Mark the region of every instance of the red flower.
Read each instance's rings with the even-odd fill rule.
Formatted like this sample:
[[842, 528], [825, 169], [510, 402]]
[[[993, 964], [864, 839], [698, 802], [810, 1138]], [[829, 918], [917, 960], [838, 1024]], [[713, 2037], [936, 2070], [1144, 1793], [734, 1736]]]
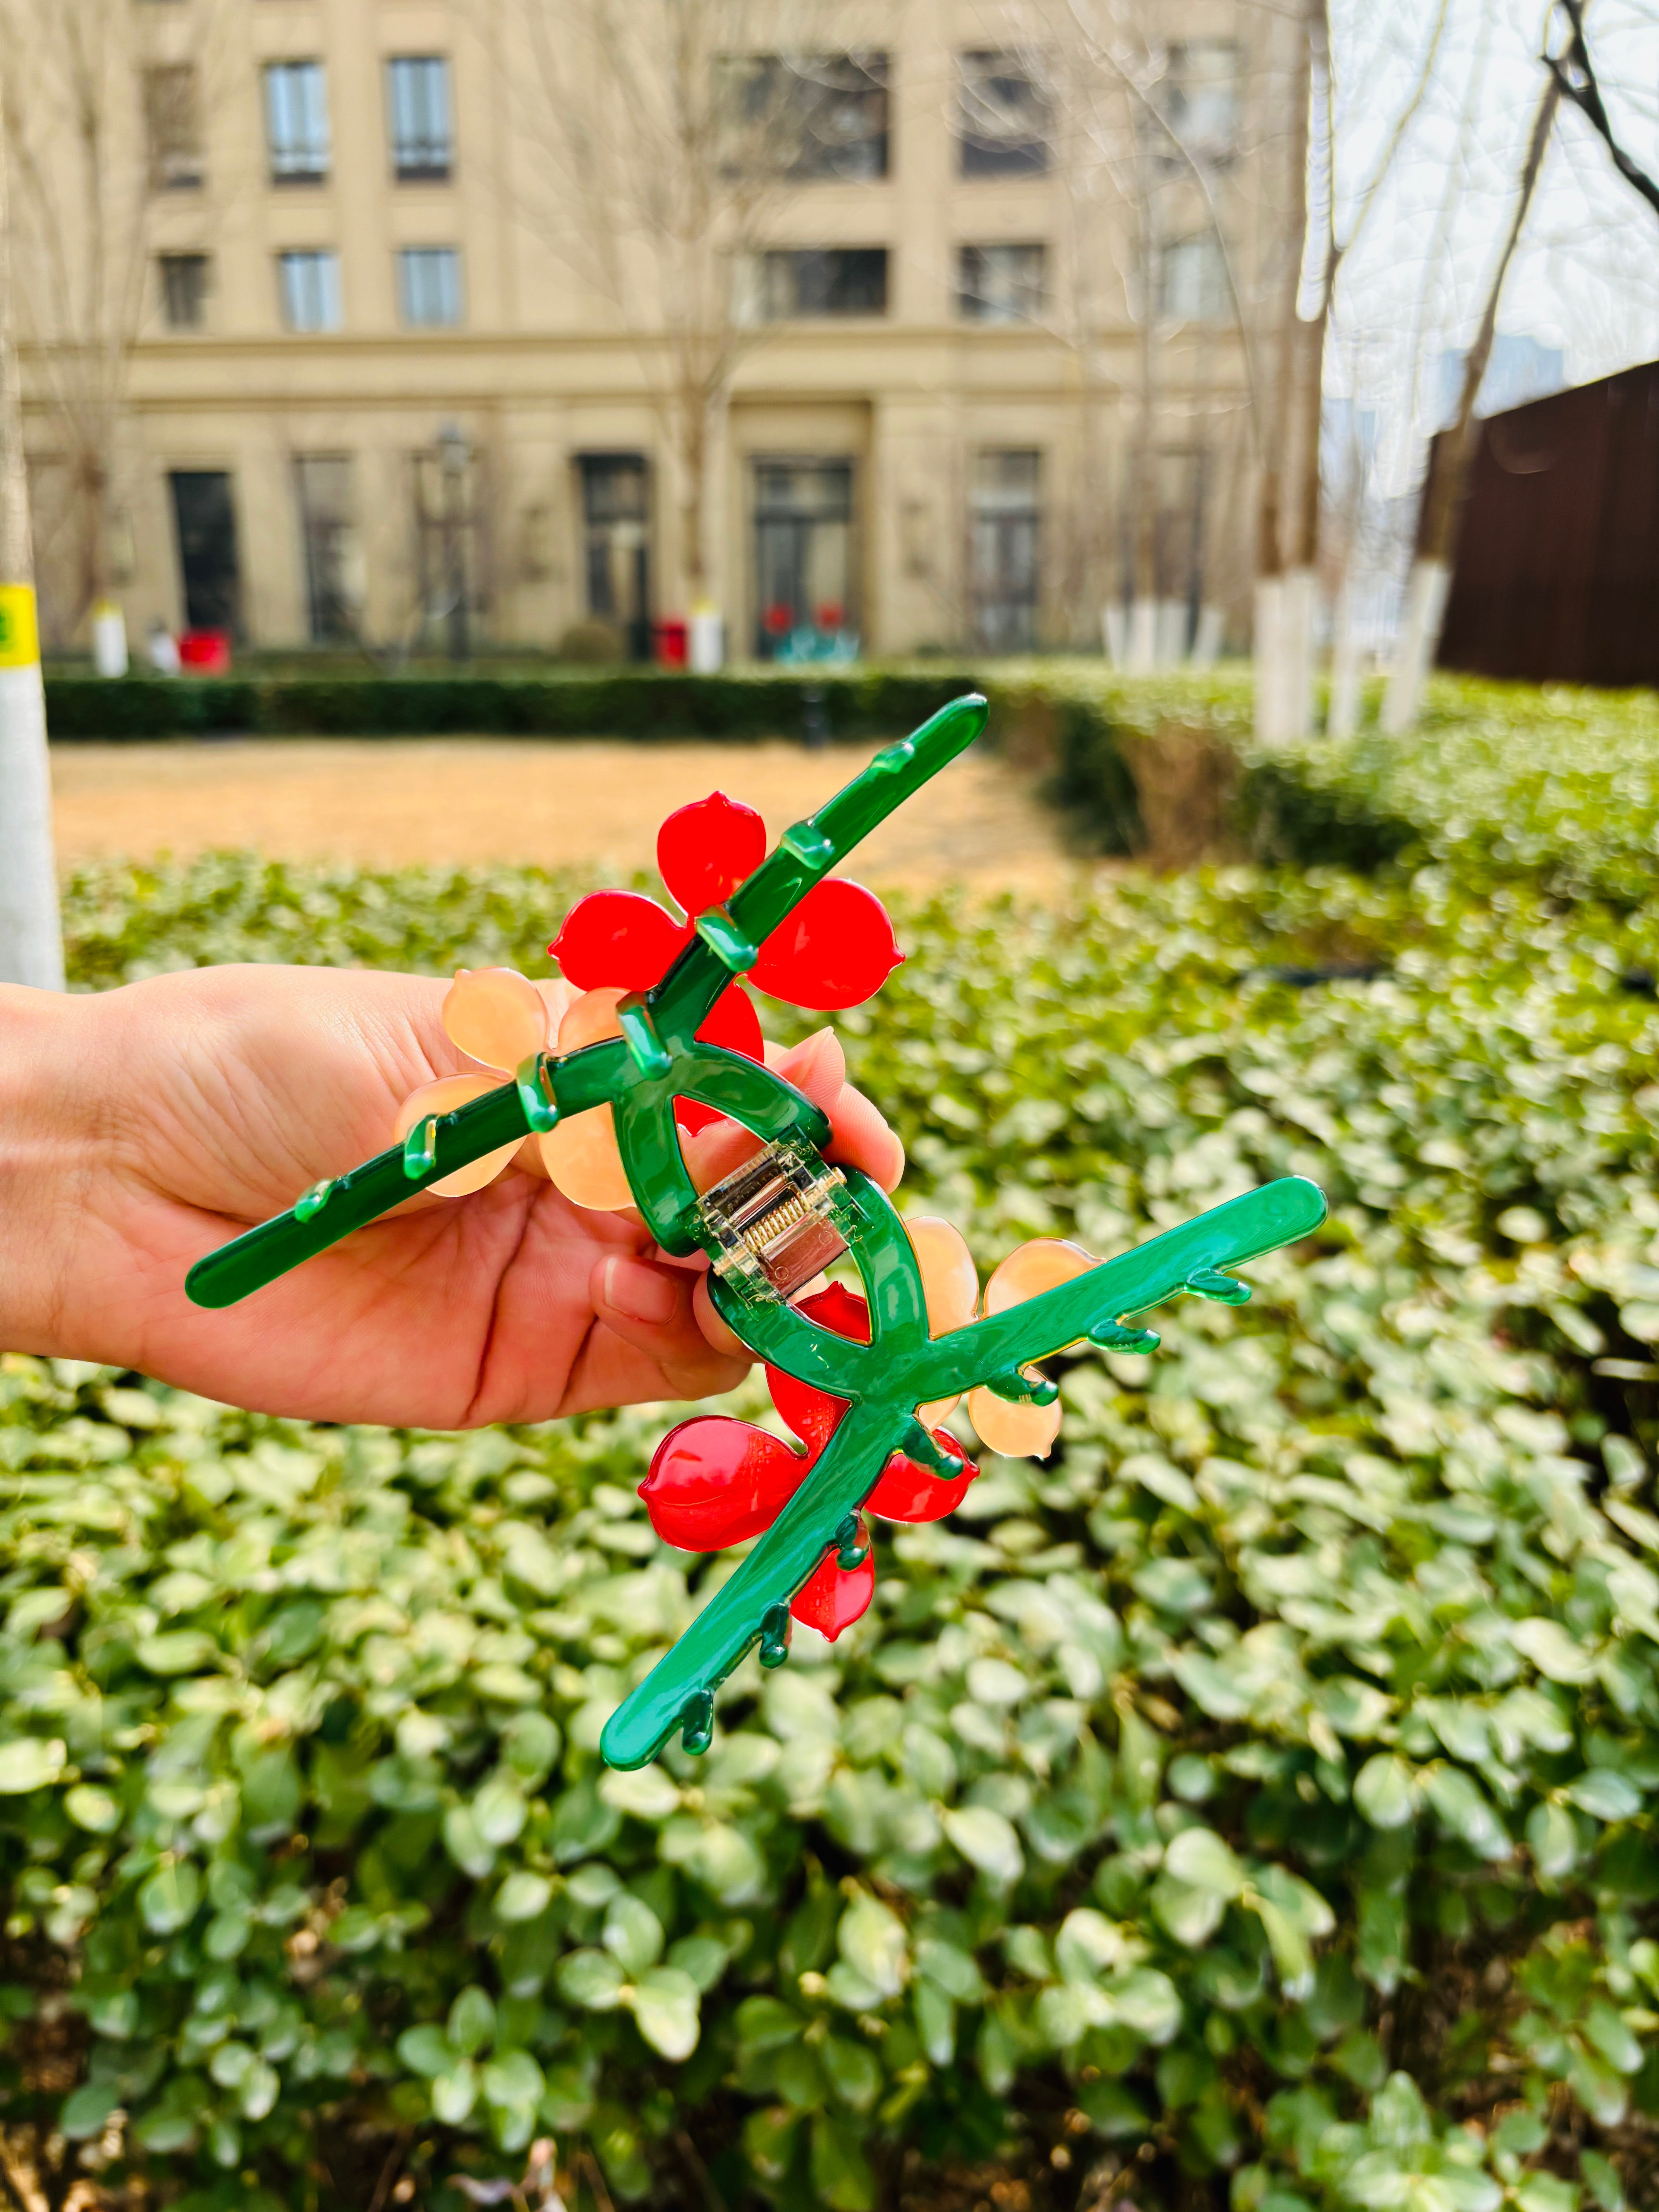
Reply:
[[[657, 983], [694, 936], [694, 917], [726, 900], [767, 855], [767, 831], [758, 812], [718, 793], [672, 813], [659, 829], [656, 857], [665, 884], [688, 918], [681, 920], [654, 901], [635, 893], [601, 891], [585, 896], [572, 908], [549, 951], [560, 961], [565, 977], [582, 990], [647, 991]], [[872, 895], [846, 878], [829, 878], [814, 887], [763, 942], [750, 976], [761, 990], [805, 1009], [829, 1011], [848, 1008], [872, 995], [902, 959], [885, 910]], [[763, 1055], [760, 1024], [747, 992], [735, 982], [724, 992], [698, 1033], [700, 1038], [760, 1061]], [[678, 1118], [693, 1131], [720, 1117], [708, 1109], [683, 1101]]]
[[[766, 1431], [726, 1416], [701, 1417], [682, 1424], [661, 1440], [641, 1492], [657, 1534], [682, 1550], [715, 1551], [749, 1540], [771, 1525], [823, 1450], [847, 1409], [845, 1402], [769, 1366], [766, 1379], [775, 1408], [805, 1449], [803, 1455]], [[940, 1449], [962, 1462], [963, 1474], [947, 1482], [899, 1453], [890, 1458], [866, 1502], [866, 1510], [884, 1519], [916, 1523], [942, 1518], [958, 1505], [978, 1471], [948, 1431], [932, 1431]], [[866, 1610], [873, 1595], [875, 1575], [872, 1553], [850, 1571], [839, 1568], [833, 1546], [790, 1607], [793, 1613], [833, 1640]], [[868, 1309], [862, 1298], [835, 1285], [800, 1304], [801, 1313], [838, 1334], [868, 1342]]]

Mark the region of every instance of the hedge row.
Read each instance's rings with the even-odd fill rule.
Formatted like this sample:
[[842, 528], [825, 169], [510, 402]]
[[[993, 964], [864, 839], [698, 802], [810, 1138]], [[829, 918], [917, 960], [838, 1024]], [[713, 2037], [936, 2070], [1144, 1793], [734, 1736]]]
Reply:
[[[595, 1757], [599, 1725], [720, 1571], [658, 1544], [633, 1492], [671, 1409], [466, 1437], [330, 1431], [254, 1418], [86, 1368], [0, 1364], [0, 1878], [6, 1887], [7, 2140], [33, 2126], [58, 2203], [79, 2160], [197, 2212], [321, 2212], [502, 2203], [547, 2133], [571, 2204], [930, 2212], [977, 2204], [1188, 2212], [1617, 2212], [1659, 2202], [1659, 1010], [1619, 983], [1659, 949], [1659, 921], [1601, 921], [1514, 892], [1475, 903], [1452, 884], [1234, 876], [1118, 888], [1084, 911], [901, 914], [908, 962], [872, 1006], [841, 1018], [861, 1077], [908, 1139], [909, 1200], [961, 1220], [984, 1267], [1032, 1233], [1115, 1249], [1269, 1175], [1311, 1174], [1333, 1200], [1321, 1237], [1252, 1268], [1253, 1302], [1167, 1308], [1161, 1352], [1072, 1364], [1063, 1451], [1041, 1468], [990, 1461], [951, 1523], [879, 1533], [877, 1605], [833, 1650], [802, 1633], [787, 1668], [732, 1678], [712, 1754], [608, 1776]], [[206, 958], [532, 962], [568, 890], [535, 872], [370, 876], [221, 861], [79, 879], [66, 911], [78, 980], [106, 981]]]
[[750, 739], [803, 733], [811, 692], [820, 694], [828, 734], [838, 738], [889, 736], [915, 726], [975, 682], [969, 674], [867, 669], [703, 677], [646, 670], [544, 676], [284, 677], [168, 681], [133, 677], [121, 682], [51, 674], [46, 684], [49, 726], [54, 740], [117, 740], [223, 735], [380, 737], [453, 734], [656, 738], [718, 737]]

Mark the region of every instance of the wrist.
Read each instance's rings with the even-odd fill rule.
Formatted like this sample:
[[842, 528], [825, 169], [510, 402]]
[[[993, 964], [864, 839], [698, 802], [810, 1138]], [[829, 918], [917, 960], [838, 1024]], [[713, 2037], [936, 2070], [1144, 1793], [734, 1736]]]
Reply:
[[64, 994], [21, 987], [0, 986], [0, 1352], [64, 1352], [65, 1295], [94, 1150], [83, 1128], [88, 1073], [75, 1040], [84, 1021], [82, 1004]]

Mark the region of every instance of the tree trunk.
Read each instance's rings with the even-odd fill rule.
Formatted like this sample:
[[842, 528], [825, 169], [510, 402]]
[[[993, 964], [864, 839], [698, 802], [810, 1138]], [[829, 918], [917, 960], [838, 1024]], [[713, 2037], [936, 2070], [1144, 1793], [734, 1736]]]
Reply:
[[1344, 738], [1354, 736], [1358, 726], [1362, 692], [1362, 669], [1356, 623], [1356, 581], [1351, 552], [1346, 573], [1337, 599], [1333, 654], [1328, 732], [1332, 738]]
[[1433, 444], [1419, 518], [1417, 547], [1407, 590], [1406, 615], [1383, 705], [1382, 726], [1389, 734], [1402, 734], [1416, 723], [1426, 678], [1436, 659], [1449, 588], [1463, 498], [1481, 433], [1474, 409], [1492, 353], [1502, 291], [1536, 186], [1561, 95], [1559, 81], [1551, 76], [1534, 116], [1513, 217], [1490, 286], [1476, 337], [1466, 362], [1455, 419]]
[[62, 990], [64, 973], [51, 817], [51, 786], [37, 623], [12, 289], [11, 240], [6, 191], [3, 143], [0, 141], [0, 981]]
[[1161, 275], [1152, 207], [1141, 159], [1137, 158], [1135, 172], [1139, 264], [1140, 274], [1139, 325], [1138, 334], [1138, 392], [1134, 448], [1132, 568], [1126, 664], [1132, 673], [1149, 673], [1158, 663], [1157, 607], [1157, 522], [1156, 502], [1157, 356], [1155, 320]]
[[1297, 307], [1305, 239], [1312, 46], [1310, 24], [1297, 25], [1298, 59], [1293, 79], [1285, 278], [1279, 308], [1278, 392], [1273, 422], [1265, 430], [1259, 513], [1255, 612], [1255, 733], [1266, 743], [1280, 743], [1297, 733], [1286, 654], [1293, 641], [1296, 612], [1287, 591], [1285, 537], [1285, 479], [1293, 428], [1298, 321]]
[[1338, 256], [1329, 226], [1334, 218], [1334, 88], [1331, 76], [1329, 30], [1326, 0], [1307, 0], [1306, 28], [1310, 102], [1316, 82], [1322, 87], [1325, 147], [1327, 235], [1316, 316], [1299, 324], [1297, 333], [1302, 419], [1296, 460], [1300, 471], [1291, 554], [1285, 590], [1282, 644], [1284, 657], [1282, 704], [1286, 737], [1302, 738], [1314, 729], [1314, 675], [1320, 597], [1318, 581], [1322, 495], [1322, 369]]

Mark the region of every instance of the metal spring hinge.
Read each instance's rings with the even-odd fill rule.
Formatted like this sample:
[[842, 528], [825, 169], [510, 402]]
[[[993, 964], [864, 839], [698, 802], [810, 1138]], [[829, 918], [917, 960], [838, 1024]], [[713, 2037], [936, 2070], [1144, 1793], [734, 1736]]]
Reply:
[[858, 1223], [842, 1175], [802, 1139], [785, 1138], [768, 1146], [703, 1195], [699, 1206], [702, 1224], [714, 1249], [713, 1269], [745, 1301], [786, 1301], [845, 1253]]

